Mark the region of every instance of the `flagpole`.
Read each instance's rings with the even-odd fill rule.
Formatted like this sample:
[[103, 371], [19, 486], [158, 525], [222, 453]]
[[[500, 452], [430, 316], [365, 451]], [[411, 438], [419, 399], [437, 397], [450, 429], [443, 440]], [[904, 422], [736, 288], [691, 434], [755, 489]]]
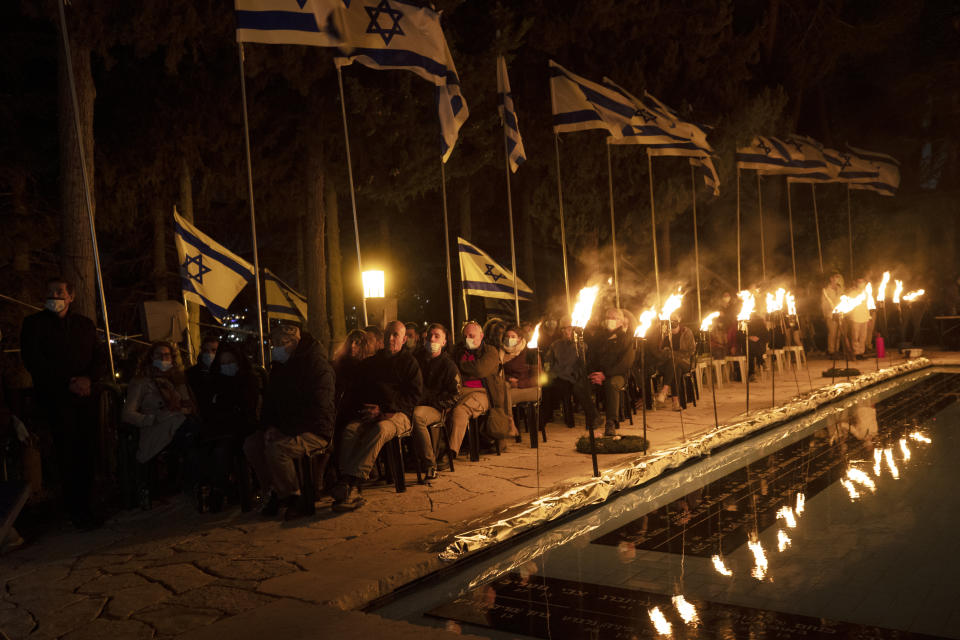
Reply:
[[762, 200], [762, 187], [760, 170], [756, 171], [758, 194], [758, 207], [760, 228], [761, 250], [761, 256], [762, 278], [765, 282], [766, 278], [765, 243], [764, 226]]
[[736, 210], [736, 223], [737, 267], [737, 285], [738, 291], [742, 290], [741, 279], [741, 225], [740, 221], [741, 215], [740, 186], [741, 188], [741, 170], [739, 166], [737, 168], [737, 187]]
[[846, 190], [846, 195], [848, 219], [848, 243], [850, 267], [850, 274], [851, 282], [853, 282], [855, 276], [854, 271], [853, 242], [852, 244], [852, 220], [850, 186], [848, 182]]
[[93, 211], [93, 206], [83, 144], [79, 104], [76, 88], [64, 6], [64, 2], [58, 2], [61, 30], [65, 54], [65, 62], [69, 79], [74, 115], [75, 130], [82, 178], [84, 187], [85, 203], [90, 230], [95, 270], [98, 283], [100, 303], [103, 317], [108, 357], [111, 375], [111, 382], [116, 382], [116, 376], [110, 330], [97, 241]]
[[702, 319], [701, 299], [699, 254], [698, 243], [697, 213], [696, 204], [696, 168], [691, 164], [692, 196], [693, 226], [694, 236], [695, 264], [696, 285], [697, 295], [697, 317]]
[[252, 175], [252, 166], [247, 103], [245, 83], [244, 58], [244, 49], [242, 41], [238, 46], [239, 60], [241, 79], [241, 92], [243, 116], [247, 171], [248, 175], [248, 194], [254, 266], [255, 291], [257, 303], [257, 321], [259, 341], [258, 346], [261, 364], [265, 369], [266, 363], [264, 348], [263, 321], [263, 314], [261, 296], [260, 278], [255, 217], [255, 208]]
[[353, 220], [358, 266], [358, 270], [361, 280], [361, 296], [364, 322], [364, 326], [368, 326], [368, 315], [366, 298], [362, 290], [362, 275], [363, 271], [359, 237], [357, 208], [349, 138], [347, 119], [345, 105], [345, 98], [342, 77], [342, 70], [340, 65], [335, 63], [337, 71], [338, 81], [341, 103], [342, 120], [343, 124], [350, 191]]
[[657, 296], [657, 306], [660, 307], [661, 301], [656, 236], [655, 205], [652, 166], [652, 158], [648, 147], [647, 154], [650, 199], [651, 213], [652, 235], [652, 245], [654, 270]]
[[441, 182], [444, 235], [444, 244], [446, 260], [446, 274], [448, 289], [448, 297], [451, 326], [451, 331], [455, 324], [454, 307], [453, 302], [452, 285], [451, 264], [450, 260], [449, 239], [448, 214], [445, 173], [445, 164], [441, 156]]
[[816, 198], [815, 183], [811, 183], [811, 188], [816, 235], [817, 239], [817, 243], [819, 264], [819, 270], [822, 275], [823, 273], [823, 265], [821, 241], [818, 219], [818, 215]]
[[555, 144], [557, 175], [558, 195], [562, 256], [564, 276], [565, 291], [568, 314], [572, 313], [569, 285], [565, 231], [564, 217], [562, 195], [562, 185], [559, 146], [559, 134], [555, 132]]
[[797, 284], [797, 276], [795, 256], [794, 235], [792, 219], [791, 181], [790, 183], [789, 177], [786, 181], [788, 212], [788, 216], [790, 239], [791, 256], [793, 276], [794, 287], [796, 290]]
[[616, 307], [620, 308], [620, 293], [618, 275], [617, 244], [616, 242], [615, 221], [613, 191], [611, 149], [611, 145], [607, 142], [606, 147], [607, 154], [608, 174], [609, 199], [611, 228], [612, 251], [613, 265], [613, 274], [615, 293]]
[[[465, 277], [464, 277], [462, 253], [460, 252], [459, 241], [458, 243], [458, 261], [460, 266], [461, 286], [461, 290], [464, 308], [464, 321], [466, 322], [470, 320], [469, 315], [468, 303], [466, 290], [463, 285]], [[451, 327], [451, 331], [453, 331], [453, 327]]]
[[511, 266], [513, 276], [515, 311], [515, 317], [516, 323], [519, 327], [520, 321], [518, 287], [518, 278], [515, 249], [515, 238], [513, 216], [511, 183], [510, 176], [510, 163], [505, 115], [501, 116], [503, 135], [505, 159], [505, 173], [507, 193], [508, 213], [508, 219], [510, 236]]

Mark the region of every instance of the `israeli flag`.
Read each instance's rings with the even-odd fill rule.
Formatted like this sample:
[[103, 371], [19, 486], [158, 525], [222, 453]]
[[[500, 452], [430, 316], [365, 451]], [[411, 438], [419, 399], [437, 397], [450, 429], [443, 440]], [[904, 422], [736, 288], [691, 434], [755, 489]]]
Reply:
[[511, 172], [516, 172], [518, 168], [526, 159], [522, 139], [519, 131], [517, 117], [509, 82], [505, 60], [502, 55], [497, 57], [497, 77], [498, 93], [500, 101], [498, 108], [505, 132], [509, 164]]
[[702, 157], [691, 157], [689, 160], [690, 165], [695, 169], [698, 174], [702, 175], [705, 185], [712, 190], [714, 196], [719, 196], [719, 187], [720, 181], [711, 156], [704, 156]]
[[752, 169], [767, 173], [786, 173], [790, 171], [791, 163], [804, 159], [797, 151], [783, 140], [768, 136], [755, 136], [749, 145], [737, 149], [736, 157], [738, 169]]
[[550, 84], [554, 129], [555, 133], [596, 129], [607, 129], [614, 138], [621, 138], [625, 128], [631, 125], [636, 108], [628, 98], [614, 88], [590, 81], [567, 70], [550, 59]]
[[273, 44], [295, 44], [327, 47], [344, 45], [347, 36], [344, 17], [350, 0], [235, 0], [236, 38], [238, 42], [253, 42]]
[[848, 145], [850, 152], [862, 159], [873, 163], [878, 171], [878, 178], [872, 181], [851, 183], [849, 188], [860, 190], [871, 190], [886, 196], [893, 196], [899, 187], [900, 181], [900, 163], [896, 159], [889, 155], [856, 148]]
[[180, 216], [175, 209], [175, 239], [180, 265], [181, 285], [185, 299], [204, 305], [217, 320], [222, 323], [229, 307], [238, 294], [254, 276], [254, 269], [252, 265], [210, 238]]
[[[514, 276], [512, 272], [504, 268], [486, 253], [466, 240], [458, 237], [458, 241], [462, 287], [465, 294], [486, 297], [508, 299], [514, 299]], [[532, 289], [517, 277], [516, 281], [518, 298], [524, 300], [531, 300], [533, 295]]]
[[880, 174], [878, 165], [871, 153], [867, 152], [862, 155], [852, 150], [838, 152], [842, 162], [838, 177], [839, 181], [852, 184], [859, 183], [871, 184], [879, 181]]
[[268, 319], [287, 320], [305, 325], [307, 320], [307, 313], [308, 305], [306, 297], [285, 283], [268, 269], [263, 269], [263, 278], [266, 300], [266, 308]]

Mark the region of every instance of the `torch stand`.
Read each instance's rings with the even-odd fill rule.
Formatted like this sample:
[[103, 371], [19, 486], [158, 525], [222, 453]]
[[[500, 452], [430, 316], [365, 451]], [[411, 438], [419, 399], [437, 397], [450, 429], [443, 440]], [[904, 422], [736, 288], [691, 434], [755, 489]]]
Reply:
[[741, 375], [745, 382], [746, 406], [746, 414], [749, 414], [749, 393], [750, 395], [749, 375], [751, 354], [750, 355], [749, 325], [749, 321], [745, 321], [743, 324], [745, 333], [745, 350], [746, 362], [745, 367], [746, 371], [741, 371]]
[[[683, 392], [685, 395], [686, 389], [680, 385], [682, 385], [682, 381], [678, 378], [676, 364], [674, 347], [672, 337], [672, 320], [668, 317], [668, 340], [670, 348], [672, 367], [674, 375], [674, 387], [673, 392], [678, 394], [678, 402], [679, 400], [679, 393]], [[686, 440], [683, 416], [682, 406], [681, 404], [680, 417], [681, 434], [684, 441]]]
[[645, 336], [640, 339], [640, 353], [641, 357], [640, 378], [642, 413], [642, 419], [644, 446], [644, 455], [648, 451], [647, 428], [646, 406], [647, 400], [647, 391], [649, 383], [649, 379], [646, 373], [645, 366], [645, 354], [646, 340]]
[[[593, 477], [600, 477], [599, 471], [594, 430], [594, 425], [587, 425], [588, 435], [593, 468]], [[583, 329], [579, 327], [574, 327], [574, 338], [577, 351], [578, 357], [585, 373], [586, 370], [585, 355], [583, 341]]]
[[[705, 331], [701, 331], [702, 338], [711, 359], [710, 375], [712, 396], [715, 421], [715, 428], [719, 430], [719, 425], [716, 395], [716, 385], [718, 381], [717, 376], [716, 369], [713, 365], [714, 361], [710, 344], [709, 332]], [[699, 379], [697, 381], [699, 384]]]

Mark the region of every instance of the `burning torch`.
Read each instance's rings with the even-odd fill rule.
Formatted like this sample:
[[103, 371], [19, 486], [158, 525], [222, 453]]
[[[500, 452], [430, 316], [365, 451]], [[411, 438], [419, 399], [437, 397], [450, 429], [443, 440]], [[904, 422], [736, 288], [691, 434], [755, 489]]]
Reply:
[[[572, 325], [574, 329], [574, 338], [578, 356], [584, 371], [586, 370], [586, 363], [583, 339], [583, 331], [591, 316], [594, 304], [600, 287], [594, 285], [580, 290], [572, 314]], [[600, 477], [595, 444], [594, 425], [587, 425], [591, 451], [594, 477]]]
[[[668, 341], [670, 348], [671, 359], [673, 371], [673, 378], [675, 387], [680, 385], [680, 379], [677, 374], [676, 361], [672, 336], [672, 314], [681, 307], [683, 294], [678, 286], [677, 292], [671, 295], [664, 304], [659, 317], [661, 321], [666, 320], [668, 327]], [[681, 431], [683, 439], [685, 440], [685, 431], [682, 410], [680, 414]], [[680, 390], [674, 389], [673, 392], [679, 394]]]
[[656, 318], [656, 313], [655, 306], [642, 312], [639, 317], [639, 324], [634, 333], [635, 339], [640, 339], [641, 367], [641, 376], [642, 408], [642, 415], [644, 446], [644, 453], [646, 453], [648, 445], [647, 438], [647, 428], [646, 411], [648, 380], [645, 367], [646, 336], [654, 319]]
[[743, 290], [737, 294], [742, 302], [741, 310], [736, 318], [745, 333], [745, 353], [747, 361], [747, 371], [741, 370], [741, 375], [744, 379], [746, 384], [746, 413], [749, 413], [749, 362], [750, 358], [749, 339], [749, 321], [755, 307], [755, 298], [752, 292], [748, 290]]
[[[716, 396], [716, 391], [717, 379], [716, 368], [712, 366], [713, 362], [713, 353], [711, 348], [710, 352], [711, 362], [711, 388], [713, 401], [713, 405], [715, 417], [715, 426], [718, 430], [719, 426]], [[702, 319], [700, 330], [705, 339], [709, 342], [708, 333], [713, 322], [721, 314], [715, 310]]]

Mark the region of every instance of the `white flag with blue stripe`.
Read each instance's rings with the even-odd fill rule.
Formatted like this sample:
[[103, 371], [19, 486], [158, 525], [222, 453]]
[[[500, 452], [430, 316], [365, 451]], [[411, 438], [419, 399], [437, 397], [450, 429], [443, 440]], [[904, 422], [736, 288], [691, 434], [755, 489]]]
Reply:
[[511, 171], [515, 172], [526, 159], [522, 140], [518, 126], [518, 121], [510, 86], [505, 59], [502, 55], [497, 57], [497, 78], [499, 101], [498, 109], [505, 132], [508, 158]]
[[175, 223], [175, 239], [180, 265], [181, 284], [184, 298], [204, 305], [220, 323], [227, 314], [227, 310], [238, 294], [254, 276], [253, 266], [204, 234], [174, 211]]
[[550, 83], [554, 130], [556, 133], [594, 129], [607, 129], [614, 138], [623, 138], [625, 128], [631, 125], [636, 108], [629, 99], [616, 89], [591, 81], [570, 72], [550, 59]]
[[736, 157], [738, 169], [751, 169], [769, 173], [788, 173], [792, 163], [803, 159], [802, 155], [785, 141], [771, 136], [755, 136], [749, 145], [737, 149]]
[[328, 47], [344, 45], [346, 37], [345, 16], [349, 1], [339, 0], [235, 0], [236, 38], [238, 42], [253, 42], [273, 44], [295, 44]]
[[[507, 299], [514, 299], [514, 274], [503, 267], [486, 253], [466, 240], [458, 237], [459, 259], [460, 257], [462, 287], [466, 295]], [[524, 300], [531, 300], [533, 295], [532, 289], [517, 277], [516, 281], [518, 298]]]
[[855, 182], [850, 184], [850, 189], [867, 190], [874, 191], [886, 196], [894, 196], [900, 184], [900, 163], [896, 159], [889, 155], [877, 152], [868, 151], [848, 145], [848, 149], [855, 155], [874, 164], [878, 171], [877, 179], [866, 182]]
[[692, 157], [689, 160], [690, 165], [695, 168], [695, 173], [702, 175], [705, 185], [712, 190], [714, 196], [719, 196], [719, 186], [720, 182], [712, 157], [708, 156]]
[[266, 301], [266, 308], [268, 319], [287, 320], [305, 325], [307, 320], [308, 303], [306, 297], [289, 286], [268, 269], [263, 269], [263, 279]]

